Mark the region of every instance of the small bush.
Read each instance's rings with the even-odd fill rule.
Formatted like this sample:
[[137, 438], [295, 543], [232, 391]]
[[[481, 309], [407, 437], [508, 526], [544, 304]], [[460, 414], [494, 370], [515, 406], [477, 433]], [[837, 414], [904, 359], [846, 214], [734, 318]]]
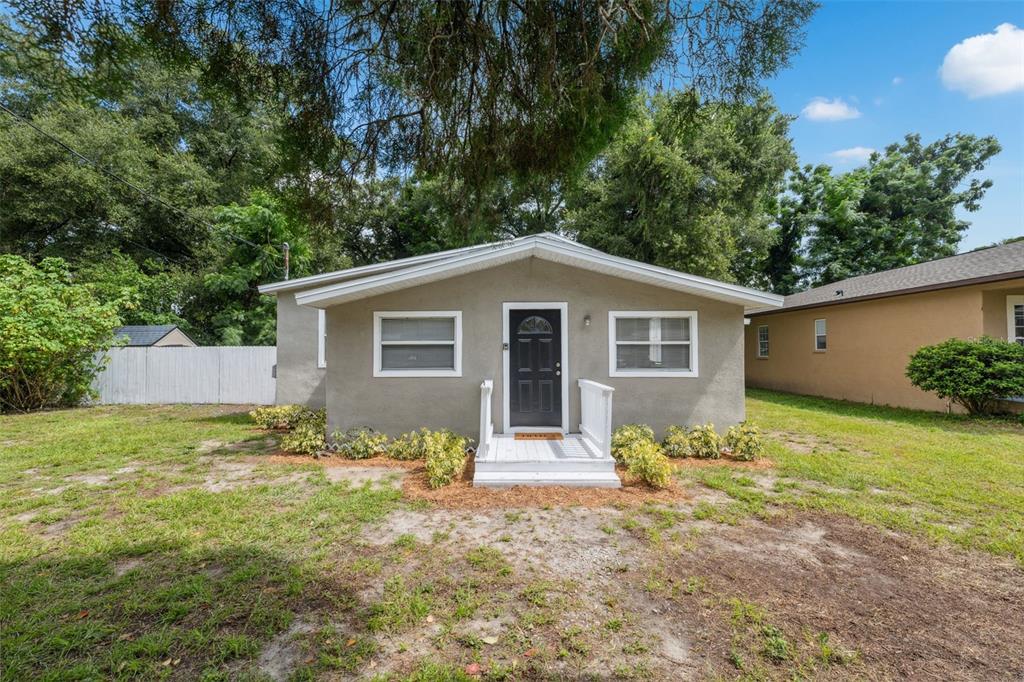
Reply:
[[325, 410], [314, 411], [306, 410], [292, 426], [292, 430], [283, 436], [281, 440], [281, 447], [284, 451], [316, 456], [326, 448], [326, 417]]
[[721, 444], [721, 439], [715, 430], [713, 424], [708, 423], [704, 425], [699, 425], [692, 428], [689, 433], [689, 444], [692, 457], [704, 459], [716, 459], [720, 457]]
[[672, 467], [668, 459], [657, 444], [651, 440], [637, 440], [625, 448], [622, 452], [629, 474], [639, 479], [649, 486], [656, 488], [666, 488], [671, 481]]
[[937, 393], [940, 398], [947, 399], [962, 406], [971, 414], [990, 414], [995, 410], [1000, 399], [1024, 395], [1024, 345], [988, 337], [975, 340], [950, 339], [935, 345], [921, 347], [912, 355], [906, 370], [906, 375], [913, 385], [923, 390]]
[[278, 406], [259, 407], [249, 413], [251, 419], [261, 428], [271, 430], [292, 429], [304, 415], [313, 411], [301, 405], [284, 405]]
[[467, 439], [447, 430], [430, 432], [425, 429], [418, 434], [423, 442], [425, 465], [429, 484], [431, 488], [438, 488], [449, 484], [461, 476], [465, 468]]
[[688, 432], [682, 427], [673, 425], [668, 427], [665, 438], [662, 443], [663, 450], [668, 457], [675, 458], [683, 458], [691, 456], [691, 448]]
[[384, 434], [368, 428], [355, 428], [342, 432], [335, 431], [332, 435], [331, 449], [347, 459], [360, 460], [388, 453], [388, 437]]
[[612, 435], [611, 452], [614, 459], [621, 465], [626, 465], [627, 463], [623, 457], [624, 451], [637, 442], [644, 441], [654, 443], [655, 439], [654, 433], [650, 426], [639, 424], [625, 424], [616, 429]]
[[724, 439], [724, 444], [731, 451], [733, 458], [744, 461], [753, 461], [763, 456], [764, 448], [759, 429], [746, 421], [729, 428]]
[[403, 434], [392, 443], [390, 450], [390, 456], [396, 459], [408, 461], [419, 460], [425, 459], [430, 441], [429, 435], [431, 432], [427, 428], [423, 428], [419, 431], [413, 431]]

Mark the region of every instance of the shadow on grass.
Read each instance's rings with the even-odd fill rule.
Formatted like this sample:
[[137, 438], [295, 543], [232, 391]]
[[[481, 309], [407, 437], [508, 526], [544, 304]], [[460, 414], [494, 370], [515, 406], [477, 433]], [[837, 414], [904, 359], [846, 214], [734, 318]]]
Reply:
[[[0, 577], [5, 585], [0, 616], [0, 648], [3, 652], [3, 679], [153, 679], [167, 675], [191, 679], [237, 679], [240, 672], [256, 666], [261, 649], [283, 633], [298, 635], [281, 637], [274, 651], [279, 673], [289, 674], [313, 658], [321, 625], [313, 614], [330, 611], [332, 628], [348, 622], [350, 630], [331, 631], [335, 639], [373, 642], [366, 637], [365, 610], [341, 576], [311, 575], [298, 563], [254, 546], [233, 546], [214, 551], [193, 552], [171, 544], [143, 543], [127, 545], [105, 554], [50, 557], [0, 564]], [[372, 652], [362, 647], [350, 652], [352, 673]]]
[[849, 401], [779, 392], [762, 389], [747, 388], [746, 397], [777, 405], [815, 412], [837, 417], [850, 417], [860, 419], [874, 419], [922, 427], [936, 428], [958, 433], [971, 433], [980, 434], [993, 431], [1024, 434], [1024, 424], [1018, 416], [978, 417], [960, 414], [951, 414], [860, 403]]

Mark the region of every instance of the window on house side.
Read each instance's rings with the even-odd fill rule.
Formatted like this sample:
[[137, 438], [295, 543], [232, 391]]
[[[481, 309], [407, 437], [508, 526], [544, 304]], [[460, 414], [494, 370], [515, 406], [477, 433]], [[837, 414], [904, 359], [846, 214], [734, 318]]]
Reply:
[[769, 355], [769, 333], [767, 325], [760, 325], [757, 329], [757, 340], [758, 344], [757, 357], [762, 358], [767, 358]]
[[819, 352], [827, 350], [827, 336], [826, 319], [816, 319], [814, 322], [814, 331], [815, 337], [814, 344], [814, 349]]
[[318, 313], [318, 326], [317, 337], [318, 341], [317, 354], [317, 368], [326, 368], [326, 329], [325, 310], [319, 308]]
[[1008, 340], [1024, 345], [1024, 295], [1007, 296], [1007, 310]]
[[609, 316], [609, 376], [616, 377], [697, 377], [697, 313], [693, 311], [610, 311]]
[[447, 376], [461, 376], [461, 311], [407, 311], [403, 312], [374, 312], [374, 376], [381, 377], [393, 376], [416, 377]]

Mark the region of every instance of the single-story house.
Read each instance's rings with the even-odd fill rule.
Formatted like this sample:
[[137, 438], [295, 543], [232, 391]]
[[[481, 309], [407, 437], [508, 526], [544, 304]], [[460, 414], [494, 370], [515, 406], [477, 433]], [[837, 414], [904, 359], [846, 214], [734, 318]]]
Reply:
[[976, 338], [984, 335], [1024, 343], [1024, 240], [923, 263], [843, 280], [786, 297], [783, 307], [753, 311], [746, 332], [745, 355], [747, 385], [783, 391], [926, 410], [952, 410], [952, 405], [911, 385], [904, 372], [910, 357], [918, 348], [953, 338]]
[[[714, 422], [721, 430], [744, 419], [743, 338], [745, 312], [782, 303], [779, 296], [609, 255], [554, 234], [547, 233], [263, 285], [259, 291], [277, 296], [277, 402], [326, 406], [329, 431], [368, 426], [393, 436], [422, 427], [452, 429], [478, 440], [476, 481], [486, 474], [488, 459], [531, 458], [516, 449], [513, 433], [542, 432], [562, 441], [519, 441], [550, 450], [556, 442], [562, 483], [584, 478], [585, 467], [567, 467], [576, 447], [581, 458], [597, 457], [604, 476], [610, 468], [608, 435], [613, 427], [632, 422], [648, 423], [660, 433], [669, 425]], [[536, 463], [525, 463], [519, 478], [498, 466], [499, 482], [558, 482], [540, 474]]]
[[166, 325], [130, 325], [117, 328], [114, 333], [117, 340], [126, 340], [125, 345], [129, 347], [194, 347], [198, 345], [191, 339], [176, 325], [170, 324]]

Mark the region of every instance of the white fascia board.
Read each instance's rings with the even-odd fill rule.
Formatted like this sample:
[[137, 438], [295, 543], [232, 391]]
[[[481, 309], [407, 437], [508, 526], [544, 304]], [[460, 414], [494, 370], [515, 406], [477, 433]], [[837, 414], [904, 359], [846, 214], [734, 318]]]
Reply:
[[441, 260], [462, 253], [482, 251], [502, 244], [498, 242], [478, 245], [406, 258], [309, 276], [301, 278], [270, 283], [258, 286], [258, 291], [262, 294], [274, 294], [284, 291], [311, 288], [362, 277], [377, 273], [391, 271], [419, 264]]
[[534, 256], [611, 275], [750, 307], [781, 307], [783, 297], [749, 288], [696, 276], [613, 256], [561, 239], [555, 239], [546, 235], [536, 235], [495, 245], [483, 252], [467, 252], [451, 255], [443, 260], [404, 268], [400, 270], [338, 283], [298, 293], [296, 297], [297, 304], [323, 307], [435, 281], [486, 268], [493, 264]]

